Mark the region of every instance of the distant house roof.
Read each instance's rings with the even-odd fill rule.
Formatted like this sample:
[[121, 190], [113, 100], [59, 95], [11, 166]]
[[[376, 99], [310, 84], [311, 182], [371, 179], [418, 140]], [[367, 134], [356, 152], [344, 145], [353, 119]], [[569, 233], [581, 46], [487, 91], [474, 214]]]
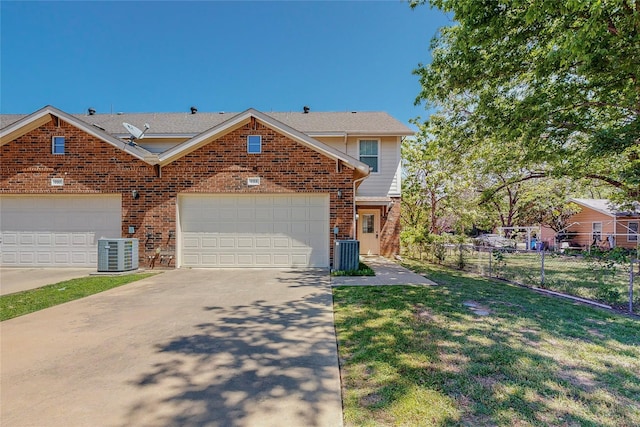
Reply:
[[[415, 132], [385, 112], [263, 112], [264, 115], [269, 116], [279, 122], [310, 136], [341, 136], [345, 135], [376, 136], [412, 136]], [[238, 115], [240, 113], [217, 113], [197, 112], [196, 114], [186, 113], [139, 113], [89, 114], [72, 114], [75, 118], [115, 136], [128, 136], [122, 125], [124, 121], [141, 128], [147, 122], [151, 127], [144, 136], [150, 137], [173, 136], [192, 137], [216, 126]], [[25, 115], [7, 114], [0, 116], [0, 130], [27, 116]]]
[[574, 198], [570, 200], [583, 206], [607, 215], [612, 217], [621, 216], [640, 216], [640, 207], [637, 202], [634, 204], [635, 210], [619, 210], [609, 199], [592, 199]]

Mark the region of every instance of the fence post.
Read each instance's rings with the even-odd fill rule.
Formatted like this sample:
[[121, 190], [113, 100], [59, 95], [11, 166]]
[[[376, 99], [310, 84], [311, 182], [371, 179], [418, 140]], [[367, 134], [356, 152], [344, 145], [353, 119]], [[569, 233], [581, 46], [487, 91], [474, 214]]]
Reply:
[[544, 250], [542, 250], [540, 251], [541, 257], [541, 286], [544, 285], [545, 279], [545, 270], [544, 266], [545, 254]]
[[634, 273], [634, 262], [633, 258], [630, 263], [629, 284], [629, 305], [628, 303], [630, 313], [633, 313], [633, 295]]

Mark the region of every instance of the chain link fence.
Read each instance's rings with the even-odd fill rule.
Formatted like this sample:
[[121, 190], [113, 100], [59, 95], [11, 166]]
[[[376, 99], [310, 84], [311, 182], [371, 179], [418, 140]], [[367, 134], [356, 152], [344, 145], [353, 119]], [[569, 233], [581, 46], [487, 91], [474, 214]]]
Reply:
[[466, 244], [448, 244], [436, 243], [423, 246], [423, 250], [418, 257], [436, 263], [482, 275], [501, 279], [532, 287], [544, 289], [605, 304], [617, 309], [640, 314], [640, 290], [634, 288], [640, 274], [640, 265], [636, 259], [626, 254], [615, 251], [606, 252], [594, 251], [569, 255], [554, 252], [483, 247]]

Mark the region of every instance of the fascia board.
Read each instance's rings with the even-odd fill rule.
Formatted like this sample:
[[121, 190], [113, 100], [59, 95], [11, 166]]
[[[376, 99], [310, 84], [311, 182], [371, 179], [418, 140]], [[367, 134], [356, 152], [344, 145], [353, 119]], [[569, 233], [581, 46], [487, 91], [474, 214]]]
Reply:
[[11, 124], [0, 131], [0, 146], [12, 141], [52, 120], [51, 119], [49, 108], [45, 107]]
[[391, 136], [414, 136], [416, 132], [379, 132], [373, 133], [369, 131], [348, 131], [348, 136], [366, 137], [370, 137]]
[[576, 199], [571, 198], [570, 201], [579, 205], [585, 207], [589, 209], [603, 214], [613, 218], [615, 215], [610, 212], [594, 207], [577, 199]]
[[166, 165], [210, 142], [211, 140], [230, 132], [245, 123], [250, 119], [250, 114], [241, 113], [223, 122], [216, 126], [197, 135], [191, 139], [176, 146], [160, 154], [159, 159], [161, 165]]

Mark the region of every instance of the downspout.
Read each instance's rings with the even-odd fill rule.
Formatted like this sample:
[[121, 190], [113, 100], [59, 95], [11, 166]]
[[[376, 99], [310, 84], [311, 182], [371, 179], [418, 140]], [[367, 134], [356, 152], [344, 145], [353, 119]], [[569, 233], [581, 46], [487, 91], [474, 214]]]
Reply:
[[357, 239], [356, 218], [357, 213], [356, 202], [356, 184], [362, 181], [368, 177], [369, 175], [362, 177], [353, 181], [353, 213], [352, 234], [352, 239], [355, 240]]

